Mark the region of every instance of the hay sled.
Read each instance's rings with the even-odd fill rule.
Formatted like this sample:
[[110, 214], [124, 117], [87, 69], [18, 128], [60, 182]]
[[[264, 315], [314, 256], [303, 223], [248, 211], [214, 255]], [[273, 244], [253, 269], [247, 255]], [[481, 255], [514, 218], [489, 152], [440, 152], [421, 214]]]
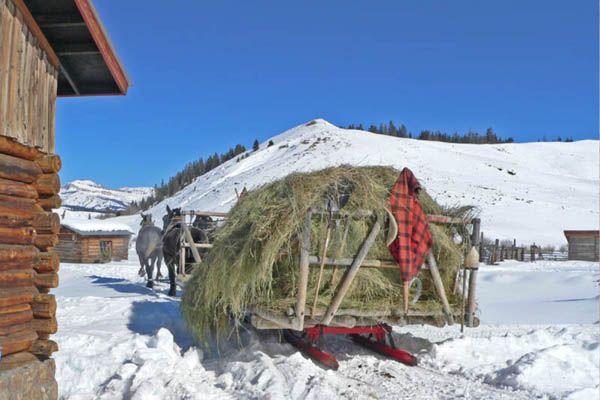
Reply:
[[310, 357], [331, 368], [337, 368], [337, 359], [320, 347], [323, 336], [329, 334], [349, 335], [355, 343], [409, 365], [416, 365], [416, 358], [395, 346], [391, 334], [391, 325], [425, 324], [439, 327], [460, 322], [468, 326], [479, 325], [475, 313], [475, 293], [476, 269], [465, 270], [465, 255], [471, 251], [479, 236], [479, 220], [473, 217], [472, 207], [443, 209], [423, 191], [419, 194], [420, 203], [427, 214], [434, 243], [418, 276], [411, 283], [407, 303], [397, 263], [392, 259], [387, 246], [397, 227], [386, 206], [386, 200], [399, 172], [392, 168], [343, 166], [310, 173], [295, 174], [247, 193], [232, 210], [226, 223], [217, 233], [211, 250], [186, 284], [182, 304], [183, 314], [190, 329], [201, 340], [212, 334], [223, 335], [230, 331], [230, 316], [247, 320], [257, 329], [282, 330], [284, 338]]

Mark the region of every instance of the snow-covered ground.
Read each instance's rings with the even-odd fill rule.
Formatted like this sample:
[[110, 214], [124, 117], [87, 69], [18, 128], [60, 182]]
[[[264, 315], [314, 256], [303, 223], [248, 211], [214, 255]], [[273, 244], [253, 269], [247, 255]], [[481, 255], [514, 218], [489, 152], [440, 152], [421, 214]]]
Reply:
[[[515, 239], [522, 244], [567, 244], [562, 230], [598, 229], [599, 211], [599, 142], [591, 140], [574, 142], [520, 143], [489, 145], [455, 144], [390, 137], [357, 130], [341, 129], [323, 120], [315, 120], [314, 123], [300, 125], [272, 138], [274, 145], [262, 144], [259, 150], [240, 160], [232, 159], [199, 178], [179, 192], [150, 210], [156, 221], [160, 221], [165, 212], [165, 205], [199, 210], [228, 211], [236, 202], [235, 188], [240, 192], [244, 186], [250, 189], [297, 171], [309, 171], [342, 164], [363, 165], [385, 165], [411, 168], [427, 190], [441, 203], [448, 205], [467, 204], [476, 206], [481, 210], [482, 228], [488, 238]], [[139, 216], [121, 218], [137, 230]]]
[[62, 209], [59, 213], [66, 209], [69, 214], [73, 211], [98, 212], [103, 212], [106, 210], [116, 211], [124, 209], [133, 201], [139, 201], [149, 196], [153, 193], [153, 188], [147, 187], [127, 187], [116, 189], [107, 188], [91, 180], [75, 180], [64, 185], [61, 189], [60, 194], [62, 201]]
[[327, 345], [340, 359], [339, 371], [323, 370], [287, 344], [281, 343], [275, 333], [242, 330], [242, 350], [232, 343], [223, 345], [220, 357], [200, 349], [186, 331], [179, 312], [179, 300], [166, 297], [166, 284], [155, 292], [145, 288], [132, 252], [129, 261], [95, 265], [61, 264], [60, 284], [57, 290], [59, 331], [54, 337], [61, 349], [55, 356], [60, 395], [64, 399], [145, 399], [295, 398], [453, 399], [457, 398], [484, 399], [600, 399], [600, 350], [598, 300], [599, 264], [580, 262], [507, 263], [480, 269], [479, 283], [480, 327], [466, 330], [462, 336], [458, 326], [441, 329], [423, 326], [395, 327], [398, 344], [419, 355], [420, 366], [409, 367], [373, 354], [344, 339], [328, 340]]

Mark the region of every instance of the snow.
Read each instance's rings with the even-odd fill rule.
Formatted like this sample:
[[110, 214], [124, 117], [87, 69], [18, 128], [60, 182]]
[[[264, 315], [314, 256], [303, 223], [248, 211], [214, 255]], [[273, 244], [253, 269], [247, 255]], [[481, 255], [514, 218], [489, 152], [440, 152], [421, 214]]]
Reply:
[[79, 233], [85, 234], [86, 233], [110, 232], [117, 233], [132, 233], [134, 232], [129, 225], [108, 219], [104, 220], [96, 219], [69, 218], [61, 220], [61, 224]]
[[[467, 204], [475, 205], [480, 208], [483, 234], [493, 239], [516, 239], [518, 243], [561, 245], [567, 243], [562, 230], [577, 229], [598, 229], [599, 212], [598, 191], [600, 184], [598, 172], [599, 158], [599, 142], [591, 140], [574, 142], [520, 143], [488, 145], [454, 144], [392, 137], [355, 130], [342, 129], [320, 119], [311, 125], [301, 125], [272, 138], [273, 146], [262, 143], [258, 152], [250, 152], [248, 157], [240, 160], [232, 159], [199, 178], [179, 192], [151, 209], [155, 221], [160, 221], [165, 212], [165, 205], [187, 209], [218, 211], [228, 211], [236, 202], [235, 189], [241, 191], [244, 186], [250, 189], [283, 177], [292, 172], [314, 170], [341, 164], [363, 165], [389, 165], [397, 168], [410, 167], [426, 188], [440, 203], [448, 205]], [[120, 217], [136, 230], [140, 216]]]
[[124, 209], [133, 201], [139, 201], [149, 196], [153, 193], [153, 188], [143, 187], [112, 189], [107, 188], [91, 180], [75, 180], [64, 185], [61, 189], [60, 194], [62, 201], [62, 207], [61, 214], [64, 209], [69, 211], [104, 212], [108, 209], [112, 211], [116, 211]]
[[[167, 283], [159, 282], [156, 292], [146, 288], [137, 273], [138, 267], [132, 251], [128, 261], [105, 264], [61, 264], [60, 285], [57, 289], [59, 331], [54, 337], [61, 349], [55, 354], [60, 399], [163, 399], [280, 398], [301, 399], [342, 398], [418, 399], [455, 398], [519, 399], [543, 398], [600, 399], [600, 346], [597, 296], [593, 301], [593, 310], [575, 301], [560, 301], [598, 294], [599, 264], [582, 262], [504, 263], [493, 267], [481, 266], [479, 279], [480, 328], [467, 328], [462, 335], [458, 326], [441, 329], [426, 326], [394, 327], [397, 344], [419, 355], [420, 366], [409, 367], [373, 354], [343, 338], [328, 338], [326, 347], [338, 356], [341, 368], [337, 371], [323, 370], [286, 343], [281, 343], [275, 332], [241, 329], [242, 349], [232, 340], [221, 344], [221, 354], [217, 356], [213, 341], [201, 348], [187, 332], [179, 311], [179, 298], [166, 297]], [[546, 283], [563, 276], [563, 291]], [[503, 301], [518, 292], [518, 301]], [[510, 281], [520, 283], [510, 290]], [[556, 304], [565, 304], [557, 313]]]

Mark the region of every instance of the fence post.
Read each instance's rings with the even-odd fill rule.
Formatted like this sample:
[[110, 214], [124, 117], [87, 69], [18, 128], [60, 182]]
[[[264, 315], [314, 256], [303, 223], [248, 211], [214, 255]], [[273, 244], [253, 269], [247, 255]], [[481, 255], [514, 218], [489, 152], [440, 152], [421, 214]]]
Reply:
[[479, 244], [479, 261], [482, 262], [483, 260], [483, 252], [484, 248], [483, 244], [484, 240], [484, 236], [483, 232], [481, 232]]

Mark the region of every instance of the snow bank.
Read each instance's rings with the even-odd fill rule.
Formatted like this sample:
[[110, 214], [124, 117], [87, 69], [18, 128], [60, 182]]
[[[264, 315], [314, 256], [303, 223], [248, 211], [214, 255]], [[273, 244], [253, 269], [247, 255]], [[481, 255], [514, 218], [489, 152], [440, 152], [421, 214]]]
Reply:
[[431, 355], [426, 358], [429, 365], [448, 373], [477, 378], [488, 384], [516, 389], [524, 389], [543, 394], [551, 394], [556, 397], [577, 396], [595, 392], [597, 396], [588, 399], [600, 398], [599, 386], [600, 348], [598, 327], [589, 329], [567, 326], [565, 327], [548, 327], [530, 330], [523, 333], [508, 332], [503, 335], [491, 334], [487, 337], [476, 337], [468, 336], [451, 339], [434, 345]]

